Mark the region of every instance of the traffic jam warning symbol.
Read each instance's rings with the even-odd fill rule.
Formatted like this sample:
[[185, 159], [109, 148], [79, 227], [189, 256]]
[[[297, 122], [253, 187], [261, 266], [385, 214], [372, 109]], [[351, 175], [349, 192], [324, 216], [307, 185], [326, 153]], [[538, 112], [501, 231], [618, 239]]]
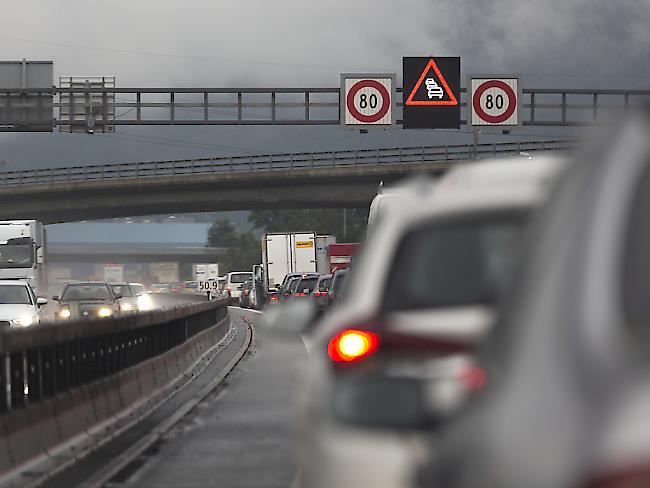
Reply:
[[427, 128], [460, 128], [460, 57], [403, 57], [403, 78], [404, 82], [403, 103], [403, 125], [404, 129]]
[[377, 126], [382, 127], [394, 125], [393, 106], [395, 98], [395, 73], [391, 74], [341, 74], [341, 126]]
[[470, 77], [467, 84], [470, 89], [471, 110], [470, 125], [475, 126], [518, 126], [520, 122], [519, 111], [519, 85], [517, 76], [487, 77]]
[[454, 106], [458, 105], [458, 101], [441, 72], [433, 59], [430, 59], [407, 99], [405, 105], [412, 106], [416, 105], [437, 106]]

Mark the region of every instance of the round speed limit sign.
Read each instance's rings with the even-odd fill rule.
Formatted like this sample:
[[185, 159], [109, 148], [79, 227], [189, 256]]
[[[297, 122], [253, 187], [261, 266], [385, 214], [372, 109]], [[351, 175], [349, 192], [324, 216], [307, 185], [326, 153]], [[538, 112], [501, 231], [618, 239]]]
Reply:
[[471, 87], [471, 126], [519, 126], [519, 120], [518, 110], [519, 106], [518, 78], [514, 77], [486, 78], [470, 78], [469, 86]]
[[395, 87], [395, 74], [376, 74], [372, 75], [350, 74], [342, 74], [341, 79], [341, 125], [346, 126], [389, 126], [393, 124], [393, 115], [392, 111]]

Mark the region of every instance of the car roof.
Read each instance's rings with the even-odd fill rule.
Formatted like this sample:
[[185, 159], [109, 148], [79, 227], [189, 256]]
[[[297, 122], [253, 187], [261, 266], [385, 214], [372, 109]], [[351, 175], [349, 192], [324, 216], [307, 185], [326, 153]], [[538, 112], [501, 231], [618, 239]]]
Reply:
[[0, 280], [0, 286], [5, 285], [16, 285], [29, 286], [29, 285], [26, 281], [18, 280]]
[[107, 286], [110, 285], [106, 282], [92, 281], [80, 281], [76, 282], [72, 282], [67, 284], [66, 286], [75, 285], [103, 285]]

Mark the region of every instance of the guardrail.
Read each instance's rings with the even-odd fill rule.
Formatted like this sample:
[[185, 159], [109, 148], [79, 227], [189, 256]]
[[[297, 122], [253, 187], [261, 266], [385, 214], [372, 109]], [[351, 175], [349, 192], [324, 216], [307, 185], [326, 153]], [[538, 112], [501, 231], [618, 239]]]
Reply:
[[223, 301], [214, 301], [114, 318], [79, 321], [62, 324], [44, 324], [21, 329], [4, 329], [0, 333], [0, 416], [112, 375], [166, 352], [185, 342], [190, 338], [224, 319], [227, 314], [227, 303]]
[[159, 405], [190, 380], [198, 361], [212, 350], [230, 332], [226, 300], [201, 303], [109, 319], [40, 325], [0, 331], [0, 486], [24, 486], [34, 473], [46, 473], [68, 463], [80, 454], [100, 445], [116, 433], [125, 429]]
[[292, 153], [206, 158], [92, 165], [5, 172], [0, 174], [0, 185], [9, 186], [111, 180], [121, 179], [148, 178], [204, 174], [243, 173], [258, 171], [287, 170], [361, 165], [368, 164], [414, 164], [432, 162], [459, 161], [483, 157], [490, 157], [542, 151], [566, 151], [576, 147], [577, 141], [571, 140], [552, 140], [472, 145], [427, 146]]

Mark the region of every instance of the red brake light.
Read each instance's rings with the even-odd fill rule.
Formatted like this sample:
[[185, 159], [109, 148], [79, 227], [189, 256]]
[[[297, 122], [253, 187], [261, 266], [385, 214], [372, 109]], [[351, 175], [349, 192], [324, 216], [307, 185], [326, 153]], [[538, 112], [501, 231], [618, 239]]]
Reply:
[[294, 294], [296, 295], [294, 296], [303, 297], [305, 296], [305, 293], [299, 292]]
[[463, 385], [470, 391], [477, 392], [481, 390], [485, 387], [486, 381], [486, 374], [484, 370], [480, 367], [476, 365], [470, 365], [463, 369], [460, 375], [460, 380]]
[[643, 487], [650, 486], [650, 465], [643, 465], [639, 466], [634, 466], [619, 472], [609, 473], [595, 477], [591, 481], [586, 484], [586, 488], [620, 488]]
[[317, 291], [315, 293], [314, 291], [314, 296], [319, 297], [325, 296], [326, 294], [325, 292]]
[[367, 331], [356, 329], [345, 329], [329, 341], [328, 348], [328, 354], [331, 360], [335, 362], [352, 362], [368, 356], [372, 354], [377, 350], [380, 340], [377, 334]]
[[271, 301], [278, 301], [279, 299], [280, 298], [276, 295], [272, 295], [270, 298]]

